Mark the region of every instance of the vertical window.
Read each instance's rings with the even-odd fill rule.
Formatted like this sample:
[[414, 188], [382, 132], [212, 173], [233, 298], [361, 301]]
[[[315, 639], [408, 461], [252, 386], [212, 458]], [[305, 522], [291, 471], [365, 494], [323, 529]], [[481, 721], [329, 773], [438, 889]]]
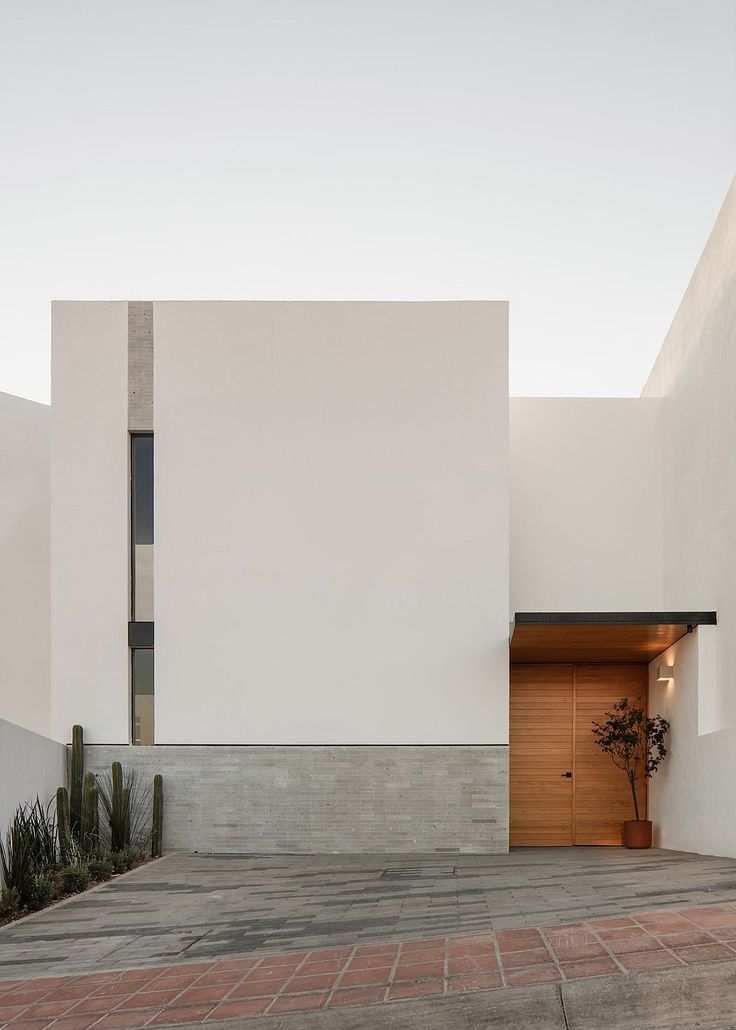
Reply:
[[131, 653], [132, 701], [132, 744], [137, 745], [154, 745], [154, 652], [152, 648], [133, 648]]
[[154, 601], [154, 444], [152, 434], [132, 434], [131, 439], [130, 465], [131, 469], [130, 496], [131, 523], [130, 528], [130, 568], [131, 574], [129, 639], [131, 646], [131, 737], [133, 745], [154, 745], [154, 660], [153, 637]]
[[131, 619], [138, 622], [153, 622], [154, 519], [153, 492], [153, 436], [149, 434], [136, 434], [131, 439]]

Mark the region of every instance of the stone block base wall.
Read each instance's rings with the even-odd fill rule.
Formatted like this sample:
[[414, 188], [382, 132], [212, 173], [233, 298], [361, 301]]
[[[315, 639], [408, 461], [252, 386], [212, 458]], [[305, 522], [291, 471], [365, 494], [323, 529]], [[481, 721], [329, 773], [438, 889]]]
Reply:
[[117, 759], [149, 780], [159, 771], [164, 779], [164, 849], [224, 853], [502, 853], [508, 851], [508, 748], [504, 746], [196, 746], [162, 745], [150, 748], [115, 745], [88, 745], [85, 749], [86, 769], [98, 773]]

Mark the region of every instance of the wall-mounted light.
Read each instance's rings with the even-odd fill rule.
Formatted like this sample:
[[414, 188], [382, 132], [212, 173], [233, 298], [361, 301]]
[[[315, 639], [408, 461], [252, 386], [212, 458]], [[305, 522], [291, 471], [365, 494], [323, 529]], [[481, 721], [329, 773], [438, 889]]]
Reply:
[[660, 682], [665, 682], [674, 678], [674, 667], [667, 665], [660, 665], [658, 668], [657, 680]]

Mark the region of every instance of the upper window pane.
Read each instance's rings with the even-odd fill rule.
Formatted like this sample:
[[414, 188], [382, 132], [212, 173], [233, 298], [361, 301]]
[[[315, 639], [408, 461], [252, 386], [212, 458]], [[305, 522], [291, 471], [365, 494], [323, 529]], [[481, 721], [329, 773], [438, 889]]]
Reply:
[[154, 544], [153, 534], [154, 529], [153, 518], [153, 435], [137, 435], [132, 437], [132, 474], [133, 530], [134, 544]]

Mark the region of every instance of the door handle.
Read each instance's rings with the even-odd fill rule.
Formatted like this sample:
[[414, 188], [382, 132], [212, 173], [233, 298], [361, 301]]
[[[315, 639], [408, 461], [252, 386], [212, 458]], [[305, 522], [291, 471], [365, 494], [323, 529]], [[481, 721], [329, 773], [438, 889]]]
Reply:
[[566, 778], [572, 778], [572, 774], [573, 775], [571, 771], [568, 771], [560, 775]]

